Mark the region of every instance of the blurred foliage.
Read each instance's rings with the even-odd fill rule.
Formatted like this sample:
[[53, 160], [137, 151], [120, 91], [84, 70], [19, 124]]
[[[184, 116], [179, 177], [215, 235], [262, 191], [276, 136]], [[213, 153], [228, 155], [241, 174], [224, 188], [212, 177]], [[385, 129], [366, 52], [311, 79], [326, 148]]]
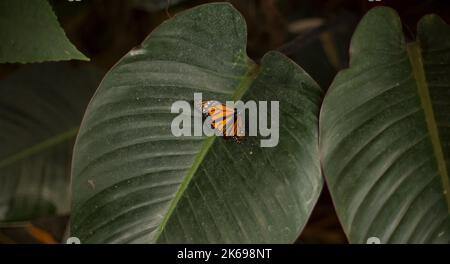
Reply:
[[65, 63], [45, 63], [43, 64], [27, 65], [5, 79], [0, 81], [0, 126], [2, 130], [0, 137], [0, 214], [0, 222], [22, 221], [33, 219], [38, 217], [68, 214], [70, 210], [69, 201], [69, 171], [71, 159], [72, 146], [85, 108], [103, 74], [91, 66], [86, 65], [76, 66]]
[[49, 244], [64, 243], [66, 237], [67, 223], [70, 217], [66, 216], [58, 216], [60, 217], [41, 218], [28, 222], [6, 223], [0, 224], [0, 244], [18, 244], [22, 243], [33, 244]]
[[47, 0], [4, 0], [0, 2], [0, 40], [0, 63], [8, 62], [13, 63], [17, 62], [22, 63], [68, 60], [74, 59], [85, 60], [89, 60], [72, 45], [65, 35], [64, 31], [60, 26]]
[[[2, 234], [4, 226], [10, 227], [18, 225], [27, 228], [22, 229], [35, 235], [46, 237], [42, 230], [34, 228], [29, 222], [40, 217], [66, 215], [70, 213], [70, 169], [72, 148], [78, 127], [85, 109], [102, 75], [101, 71], [85, 64], [74, 64], [59, 62], [30, 65], [24, 66], [6, 78], [0, 81], [0, 125], [2, 132], [0, 136], [0, 186], [0, 242], [8, 242], [8, 235]], [[9, 233], [14, 233], [15, 228], [7, 228]], [[31, 242], [28, 240], [12, 240], [18, 242]], [[65, 225], [65, 218], [59, 218], [64, 221], [60, 225]]]
[[322, 168], [338, 215], [351, 243], [365, 243], [369, 237], [375, 236], [385, 243], [394, 244], [450, 243], [450, 187], [447, 169], [450, 162], [450, 131], [449, 127], [450, 111], [450, 26], [435, 15], [426, 15], [419, 22], [416, 42], [405, 43], [403, 28], [397, 13], [391, 8], [381, 7], [369, 11], [361, 21], [352, 37], [350, 67], [336, 76], [322, 104], [320, 120], [320, 148]]

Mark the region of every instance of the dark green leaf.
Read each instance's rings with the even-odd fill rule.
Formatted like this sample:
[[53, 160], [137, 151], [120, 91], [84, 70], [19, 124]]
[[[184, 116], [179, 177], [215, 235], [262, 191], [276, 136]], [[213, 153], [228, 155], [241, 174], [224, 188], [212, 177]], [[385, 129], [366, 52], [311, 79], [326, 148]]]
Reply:
[[49, 4], [46, 0], [1, 0], [0, 5], [0, 63], [25, 63], [49, 61], [72, 60], [70, 59], [86, 60], [90, 60], [76, 49], [67, 38]]
[[404, 39], [400, 20], [395, 11], [387, 8], [376, 8], [367, 14], [354, 34], [351, 46], [351, 61], [349, 69], [341, 72], [334, 81], [325, 99], [321, 114], [320, 124], [321, 128], [320, 144], [324, 173], [336, 206], [337, 213], [351, 242], [364, 243], [370, 237], [378, 237], [382, 243], [450, 243], [450, 219], [449, 215], [450, 197], [449, 177], [450, 151], [450, 27], [435, 15], [425, 17], [419, 22], [417, 42], [407, 44]]
[[60, 64], [43, 64], [30, 66], [20, 70], [9, 78], [0, 82], [0, 190], [0, 221], [15, 221], [33, 219], [37, 217], [59, 214], [67, 214], [70, 208], [69, 201], [69, 178], [71, 154], [73, 143], [82, 115], [94, 88], [98, 84], [99, 74], [91, 69], [78, 69]]
[[[228, 4], [208, 4], [185, 12], [162, 24], [144, 42], [140, 48], [131, 51], [107, 74], [87, 110], [74, 150], [73, 185], [72, 235], [80, 238], [83, 243], [106, 243], [231, 242], [239, 243], [254, 242], [293, 242], [301, 232], [318, 197], [322, 186], [318, 156], [318, 114], [322, 92], [316, 83], [294, 63], [279, 53], [270, 51], [262, 60], [262, 66], [255, 65], [246, 55], [246, 25], [240, 14]], [[170, 128], [171, 120], [178, 115], [169, 113], [172, 103], [178, 100], [193, 101], [193, 92], [203, 92], [203, 98], [224, 101], [228, 99], [280, 100], [280, 142], [275, 148], [260, 148], [259, 138], [249, 137], [241, 144], [215, 137], [173, 137]]]

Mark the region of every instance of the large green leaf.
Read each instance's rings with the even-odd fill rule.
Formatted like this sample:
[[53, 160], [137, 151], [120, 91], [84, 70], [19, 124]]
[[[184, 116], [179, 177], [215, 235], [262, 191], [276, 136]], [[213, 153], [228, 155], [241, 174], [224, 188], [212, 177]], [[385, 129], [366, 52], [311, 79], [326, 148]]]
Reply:
[[[176, 16], [159, 26], [140, 47], [131, 51], [106, 76], [88, 107], [75, 145], [72, 178], [73, 207], [72, 214], [72, 235], [80, 238], [82, 243], [229, 242], [294, 242], [301, 231], [319, 195], [322, 185], [318, 157], [318, 114], [322, 91], [316, 83], [294, 63], [279, 53], [270, 51], [262, 60], [262, 66], [255, 65], [246, 55], [246, 25], [240, 14], [230, 4], [209, 4], [200, 6]], [[214, 137], [174, 137], [169, 127], [176, 114], [170, 114], [171, 104], [177, 100], [193, 101], [193, 92], [203, 92], [203, 99], [215, 99], [223, 101], [227, 99], [280, 100], [280, 142], [275, 148], [259, 148], [259, 138], [249, 137], [241, 144]]]
[[379, 237], [382, 243], [401, 243], [450, 242], [450, 219], [449, 215], [450, 197], [449, 179], [450, 135], [450, 27], [434, 14], [425, 17], [419, 22], [417, 42], [405, 43], [400, 19], [393, 10], [386, 8], [376, 8], [367, 14], [354, 34], [351, 46], [351, 66], [337, 76], [325, 98], [320, 121], [320, 145], [323, 167], [340, 219], [351, 242], [362, 243], [370, 237]]
[[69, 195], [70, 165], [72, 148], [74, 141], [83, 112], [101, 76], [97, 71], [90, 68], [71, 67], [63, 63], [47, 63], [25, 67], [19, 70], [8, 78], [0, 82], [0, 221], [16, 221], [33, 219], [37, 217], [69, 213], [70, 208]]
[[89, 60], [70, 43], [60, 25], [47, 0], [1, 0], [0, 5], [0, 63], [10, 62], [11, 63], [24, 63], [48, 61], [55, 61], [75, 59], [82, 60]]

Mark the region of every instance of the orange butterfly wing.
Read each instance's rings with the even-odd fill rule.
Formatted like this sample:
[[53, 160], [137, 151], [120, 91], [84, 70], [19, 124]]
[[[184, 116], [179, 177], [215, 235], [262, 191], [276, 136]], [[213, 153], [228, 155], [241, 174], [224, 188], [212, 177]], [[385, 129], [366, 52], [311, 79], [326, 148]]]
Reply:
[[218, 131], [225, 137], [232, 137], [237, 140], [242, 134], [237, 132], [242, 131], [242, 122], [241, 118], [237, 114], [235, 109], [227, 107], [227, 106], [219, 102], [215, 101], [207, 101], [202, 103], [202, 112], [210, 116], [212, 120], [211, 126]]

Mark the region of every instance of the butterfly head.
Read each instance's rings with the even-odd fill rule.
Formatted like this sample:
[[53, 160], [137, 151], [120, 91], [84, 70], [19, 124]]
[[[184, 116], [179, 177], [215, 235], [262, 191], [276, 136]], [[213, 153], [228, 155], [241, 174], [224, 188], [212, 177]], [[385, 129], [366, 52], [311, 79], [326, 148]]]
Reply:
[[218, 110], [222, 109], [223, 105], [223, 104], [217, 101], [211, 100], [209, 101], [202, 101], [198, 103], [197, 102], [196, 108], [200, 110], [203, 114], [207, 115], [211, 115], [218, 111]]

